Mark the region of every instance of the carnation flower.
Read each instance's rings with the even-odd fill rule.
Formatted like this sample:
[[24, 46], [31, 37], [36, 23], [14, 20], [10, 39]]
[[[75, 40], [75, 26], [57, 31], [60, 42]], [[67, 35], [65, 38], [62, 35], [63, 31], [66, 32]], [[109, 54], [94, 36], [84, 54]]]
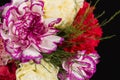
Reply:
[[73, 21], [75, 16], [76, 16], [76, 14], [80, 8], [82, 8], [84, 0], [42, 0], [45, 2], [44, 13], [45, 11], [44, 17], [47, 18], [52, 18], [50, 17], [54, 18], [58, 18], [58, 17], [62, 18], [62, 22], [61, 23], [62, 27], [64, 27], [68, 25], [71, 25]]
[[15, 75], [16, 71], [17, 68], [15, 63], [14, 62], [14, 61], [9, 62], [7, 65], [1, 66], [0, 67], [0, 80], [16, 80], [16, 73]]
[[20, 60], [23, 62], [25, 62], [31, 60], [31, 59], [38, 63], [40, 62], [40, 60], [42, 57], [41, 53], [51, 53], [51, 52], [56, 50], [57, 46], [57, 43], [62, 43], [60, 42], [64, 39], [56, 35], [56, 34], [58, 31], [58, 30], [54, 28], [54, 24], [56, 24], [60, 22], [61, 20], [61, 18], [48, 18], [44, 19], [43, 16], [44, 15], [43, 11], [44, 3], [40, 0], [27, 0], [29, 1], [23, 0], [13, 0], [11, 4], [11, 5], [8, 6], [4, 8], [2, 15], [4, 16], [2, 26], [1, 24], [2, 29], [1, 29], [0, 33], [2, 37], [5, 41], [5, 46], [6, 50], [10, 53], [13, 58], [16, 59]]
[[[0, 7], [0, 80], [90, 80], [90, 79], [96, 71], [96, 65], [98, 64], [99, 60], [100, 57], [95, 48], [97, 47], [101, 39], [102, 35], [102, 29], [100, 24], [98, 20], [94, 15], [94, 12], [95, 6], [91, 6], [90, 3], [89, 3], [84, 0], [11, 0], [11, 3], [8, 3]], [[120, 13], [120, 11], [117, 13], [106, 22], [102, 24], [104, 25], [110, 21], [114, 17]], [[101, 17], [103, 13], [102, 14], [97, 17]]]
[[71, 58], [68, 60], [64, 62], [63, 63], [63, 70], [64, 68], [66, 72], [67, 70], [66, 75], [66, 79], [64, 80], [83, 80], [90, 79], [95, 72], [96, 70], [96, 64], [98, 63], [99, 55], [95, 53], [85, 54], [85, 51], [78, 51], [77, 55], [75, 57]]
[[16, 74], [17, 80], [58, 80], [57, 75], [59, 69], [54, 67], [51, 63], [48, 63], [43, 60], [41, 60], [41, 64], [36, 64], [31, 61], [26, 63], [22, 63], [20, 64], [20, 68], [17, 69]]
[[[86, 50], [86, 53], [89, 53], [96, 52], [95, 48], [97, 47], [100, 41], [100, 39], [102, 36], [102, 29], [97, 19], [97, 18], [94, 17], [94, 12], [93, 14], [94, 7], [90, 7], [90, 4], [86, 2], [84, 2], [84, 4], [83, 8], [82, 8], [79, 10], [77, 15], [73, 23], [74, 27], [78, 30], [82, 32], [81, 34], [74, 38], [70, 38], [68, 41], [73, 44], [70, 46], [65, 47], [64, 49], [69, 52], [74, 53], [75, 53], [79, 50]], [[75, 33], [70, 37], [72, 37], [77, 33]], [[84, 18], [82, 17], [85, 16]], [[67, 45], [66, 43], [65, 45]]]

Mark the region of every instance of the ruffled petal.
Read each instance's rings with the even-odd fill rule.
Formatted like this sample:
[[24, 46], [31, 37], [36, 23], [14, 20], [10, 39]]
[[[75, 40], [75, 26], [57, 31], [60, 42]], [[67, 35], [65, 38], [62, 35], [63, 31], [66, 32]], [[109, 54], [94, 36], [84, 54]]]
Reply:
[[55, 19], [57, 18], [47, 18], [49, 19], [45, 19], [45, 22], [46, 26], [50, 27], [54, 27], [52, 26], [61, 22], [60, 21], [63, 19], [59, 18]]
[[21, 46], [20, 48], [17, 44], [16, 46], [14, 42], [10, 42], [9, 40], [5, 40], [5, 48], [8, 53], [15, 59], [19, 59], [20, 55], [21, 57], [21, 51], [22, 53]]
[[28, 0], [11, 0], [11, 3], [6, 4], [4, 8], [3, 9], [2, 15], [5, 16], [10, 7], [17, 6], [21, 4], [23, 2]]
[[2, 37], [2, 38], [6, 40], [7, 39], [9, 39], [9, 35], [4, 32], [6, 31], [0, 30], [0, 34]]
[[57, 45], [55, 44], [62, 42], [63, 40], [64, 39], [58, 36], [50, 35], [51, 36], [47, 36], [42, 39], [41, 44], [37, 45], [41, 48], [42, 52], [47, 53], [51, 53], [51, 51], [55, 51], [57, 47]]
[[18, 6], [18, 10], [20, 15], [24, 15], [26, 11], [25, 8], [25, 7], [29, 6], [25, 3], [23, 3]]
[[12, 5], [16, 5], [17, 6], [23, 2], [28, 1], [26, 0], [12, 0]]
[[43, 37], [46, 36], [56, 34], [58, 31], [59, 33], [59, 31], [53, 28], [51, 29], [49, 29], [43, 36]]
[[92, 56], [91, 57], [95, 62], [97, 65], [99, 63], [99, 59], [100, 57], [98, 53], [91, 53], [93, 54], [88, 54], [88, 56]]
[[35, 2], [31, 5], [30, 9], [34, 12], [38, 13], [42, 15], [43, 13], [43, 9], [44, 3], [42, 1], [41, 3], [39, 2], [33, 1]]
[[[5, 23], [2, 25], [2, 29], [0, 29], [0, 33], [1, 37], [5, 40], [10, 40], [10, 42], [13, 38], [13, 35], [15, 37], [13, 34], [12, 29], [11, 31], [13, 25], [13, 21], [11, 21], [7, 24], [9, 25], [7, 27]], [[11, 28], [11, 29], [8, 29], [8, 27]]]
[[22, 57], [21, 57], [23, 62], [30, 61], [28, 60], [33, 60], [38, 63], [39, 63], [41, 58], [42, 58], [42, 54], [41, 56], [40, 52], [38, 52], [35, 48], [31, 46], [32, 47], [30, 47], [26, 49], [22, 52]]

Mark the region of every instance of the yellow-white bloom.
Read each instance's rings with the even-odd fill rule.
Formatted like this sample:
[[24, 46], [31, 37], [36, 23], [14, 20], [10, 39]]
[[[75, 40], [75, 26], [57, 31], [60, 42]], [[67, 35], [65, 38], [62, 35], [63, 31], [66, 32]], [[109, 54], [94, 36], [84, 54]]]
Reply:
[[50, 17], [57, 18], [62, 18], [62, 22], [60, 22], [64, 25], [62, 26], [66, 26], [66, 23], [68, 25], [72, 24], [73, 21], [75, 16], [80, 8], [82, 8], [84, 0], [42, 0], [45, 2], [44, 11], [45, 12], [44, 17], [47, 18], [52, 18]]
[[56, 69], [52, 64], [48, 63], [43, 60], [41, 60], [41, 64], [36, 64], [32, 62], [22, 63], [20, 64], [20, 68], [17, 69], [16, 74], [17, 80], [58, 80], [57, 75], [59, 69], [58, 68]]

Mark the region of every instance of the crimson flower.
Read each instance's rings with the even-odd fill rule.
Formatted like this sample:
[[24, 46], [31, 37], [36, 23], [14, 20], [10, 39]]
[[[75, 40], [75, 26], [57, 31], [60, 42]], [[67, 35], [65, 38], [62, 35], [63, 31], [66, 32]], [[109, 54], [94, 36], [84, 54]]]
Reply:
[[16, 80], [16, 70], [17, 68], [15, 63], [13, 62], [9, 62], [11, 63], [6, 64], [8, 65], [0, 66], [0, 80]]
[[[65, 50], [71, 52], [71, 53], [75, 53], [79, 50], [86, 50], [86, 53], [96, 52], [95, 47], [97, 47], [100, 41], [100, 39], [102, 36], [102, 30], [99, 24], [97, 19], [94, 17], [94, 12], [93, 14], [94, 7], [91, 7], [89, 3], [85, 2], [84, 1], [84, 5], [83, 8], [80, 9], [73, 23], [73, 26], [77, 29], [81, 31], [83, 31], [83, 33], [74, 38], [71, 39], [71, 38], [68, 40], [71, 44], [72, 42], [72, 45], [68, 47], [64, 48]], [[74, 35], [73, 33], [71, 37]], [[84, 18], [83, 16], [84, 14]]]

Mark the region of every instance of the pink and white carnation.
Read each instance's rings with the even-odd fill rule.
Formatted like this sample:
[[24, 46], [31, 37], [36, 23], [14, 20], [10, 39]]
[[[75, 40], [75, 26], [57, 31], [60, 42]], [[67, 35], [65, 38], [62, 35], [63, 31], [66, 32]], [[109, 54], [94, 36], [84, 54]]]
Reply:
[[32, 60], [38, 63], [39, 63], [41, 58], [42, 58], [42, 54], [40, 53], [48, 53], [48, 54], [52, 52], [53, 51], [55, 51], [57, 47], [57, 43], [61, 43], [62, 40], [63, 42], [63, 38], [56, 36], [56, 33], [59, 31], [53, 26], [61, 21], [61, 18], [48, 18], [44, 19], [43, 15], [44, 15], [43, 9], [44, 5], [43, 1], [39, 0], [13, 0], [12, 3], [5, 7], [2, 13], [3, 19], [2, 21], [0, 34], [4, 40], [5, 42], [5, 47], [6, 49], [14, 59], [21, 60], [22, 62], [26, 62], [27, 61]]
[[96, 71], [96, 65], [99, 61], [98, 62], [99, 57], [100, 56], [96, 53], [85, 54], [85, 51], [78, 51], [77, 56], [74, 57], [69, 59], [69, 60], [63, 62], [62, 67], [63, 65], [63, 69], [67, 72], [66, 73], [65, 79], [62, 77], [64, 76], [61, 76], [63, 79], [64, 80], [89, 80]]

